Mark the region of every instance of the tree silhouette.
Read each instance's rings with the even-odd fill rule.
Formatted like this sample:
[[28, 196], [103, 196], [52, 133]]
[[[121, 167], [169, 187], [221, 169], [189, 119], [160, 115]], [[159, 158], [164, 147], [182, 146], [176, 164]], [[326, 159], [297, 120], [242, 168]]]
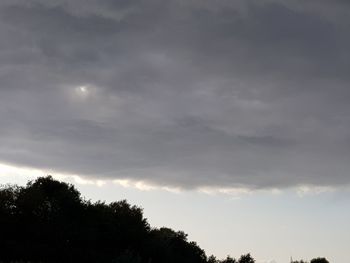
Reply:
[[310, 263], [329, 263], [329, 261], [325, 258], [315, 258], [311, 260]]
[[[326, 258], [322, 258], [318, 257], [319, 258], [315, 258], [310, 261], [310, 263], [329, 263], [329, 262]], [[307, 261], [303, 260], [299, 260], [295, 261], [291, 261], [291, 263], [308, 263]]]
[[207, 262], [210, 263], [217, 263], [220, 261], [218, 260], [217, 259], [214, 255], [210, 255], [212, 256], [209, 256]]
[[[28, 182], [26, 186], [6, 185], [0, 187], [0, 224], [1, 228], [0, 245], [0, 263], [26, 262], [30, 263], [39, 262], [43, 263], [74, 262], [90, 263], [94, 262], [107, 263], [227, 263], [254, 263], [255, 261], [250, 254], [242, 255], [238, 261], [229, 256], [225, 259], [219, 261], [214, 255], [207, 258], [205, 252], [194, 242], [188, 241], [187, 236], [183, 231], [175, 231], [169, 228], [151, 228], [144, 216], [141, 208], [131, 205], [125, 200], [114, 202], [107, 204], [101, 201], [93, 202], [84, 200], [73, 185], [54, 180], [50, 175]], [[309, 263], [330, 263], [324, 258], [315, 258]], [[303, 261], [293, 263], [304, 263]]]
[[227, 256], [226, 259], [225, 259], [219, 262], [224, 263], [237, 263], [236, 259], [233, 258], [229, 256]]
[[253, 263], [255, 262], [254, 258], [251, 257], [250, 253], [249, 253], [245, 255], [243, 255], [239, 258], [238, 263]]
[[185, 262], [202, 263], [206, 262], [205, 252], [194, 242], [187, 241], [187, 235], [181, 231], [176, 232], [168, 228], [151, 229], [147, 221], [143, 216], [143, 212], [141, 208], [129, 204], [124, 200], [108, 204], [99, 201], [94, 203], [82, 199], [79, 192], [72, 185], [56, 181], [49, 175], [27, 183], [26, 187], [10, 186], [4, 186], [0, 188], [0, 222], [2, 229], [0, 240], [0, 246], [1, 250], [0, 261], [9, 261], [20, 260], [36, 262], [133, 262], [137, 263], [150, 262], [154, 263], [167, 262]]

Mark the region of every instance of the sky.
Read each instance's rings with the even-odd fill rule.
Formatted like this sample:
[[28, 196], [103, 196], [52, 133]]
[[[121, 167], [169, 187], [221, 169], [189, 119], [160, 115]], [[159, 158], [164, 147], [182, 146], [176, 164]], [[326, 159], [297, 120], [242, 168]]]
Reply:
[[350, 243], [350, 103], [350, 26], [350, 2], [345, 0], [98, 0], [0, 0], [0, 183], [24, 183], [29, 179], [48, 174], [75, 184], [87, 198], [107, 200], [126, 199], [143, 207], [145, 215], [153, 226], [169, 226], [184, 231], [210, 254], [223, 257], [229, 254], [236, 257], [250, 251], [259, 262], [288, 262], [291, 256], [296, 259], [325, 256], [334, 263], [345, 263], [350, 261], [346, 245]]

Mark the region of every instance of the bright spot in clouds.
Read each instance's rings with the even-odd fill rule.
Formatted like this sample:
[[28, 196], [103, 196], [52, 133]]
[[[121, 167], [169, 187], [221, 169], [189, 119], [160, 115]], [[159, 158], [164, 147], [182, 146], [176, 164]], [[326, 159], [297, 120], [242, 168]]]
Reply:
[[80, 86], [79, 88], [80, 92], [85, 93], [87, 92], [87, 87], [85, 86]]
[[78, 94], [78, 96], [83, 98], [88, 96], [90, 93], [90, 89], [89, 87], [85, 85], [83, 85], [75, 87], [75, 92], [77, 96]]

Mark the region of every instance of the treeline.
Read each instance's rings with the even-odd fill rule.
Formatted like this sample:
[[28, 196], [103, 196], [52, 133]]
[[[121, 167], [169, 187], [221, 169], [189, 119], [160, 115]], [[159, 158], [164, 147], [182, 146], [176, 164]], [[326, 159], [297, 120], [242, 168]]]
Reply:
[[[57, 181], [49, 176], [30, 181], [25, 187], [7, 185], [0, 188], [0, 224], [1, 228], [0, 243], [0, 262], [90, 262], [131, 263], [252, 263], [256, 262], [249, 254], [241, 256], [238, 260], [228, 257], [222, 260], [218, 260], [213, 256], [207, 257], [204, 251], [194, 242], [187, 240], [187, 235], [181, 231], [175, 231], [169, 228], [151, 228], [144, 216], [141, 208], [129, 204], [124, 200], [107, 204], [101, 201], [95, 202], [84, 200], [74, 186], [66, 183]], [[312, 261], [309, 263], [328, 263], [323, 261]]]
[[[329, 263], [329, 261], [325, 258], [315, 258], [311, 260], [310, 263]], [[304, 260], [300, 260], [294, 261], [292, 259], [291, 263], [309, 263], [309, 262]]]

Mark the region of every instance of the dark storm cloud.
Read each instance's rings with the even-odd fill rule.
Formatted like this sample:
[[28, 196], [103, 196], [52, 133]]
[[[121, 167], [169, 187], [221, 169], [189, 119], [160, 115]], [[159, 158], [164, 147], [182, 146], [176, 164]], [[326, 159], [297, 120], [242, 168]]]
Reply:
[[145, 180], [152, 183], [190, 188], [202, 186], [244, 186], [256, 188], [287, 187], [303, 184], [334, 186], [349, 183], [350, 136], [349, 41], [348, 27], [350, 22], [345, 1], [245, 1], [106, 1], [2, 1], [0, 3], [0, 161], [8, 163], [37, 167], [101, 178], [127, 178]]

